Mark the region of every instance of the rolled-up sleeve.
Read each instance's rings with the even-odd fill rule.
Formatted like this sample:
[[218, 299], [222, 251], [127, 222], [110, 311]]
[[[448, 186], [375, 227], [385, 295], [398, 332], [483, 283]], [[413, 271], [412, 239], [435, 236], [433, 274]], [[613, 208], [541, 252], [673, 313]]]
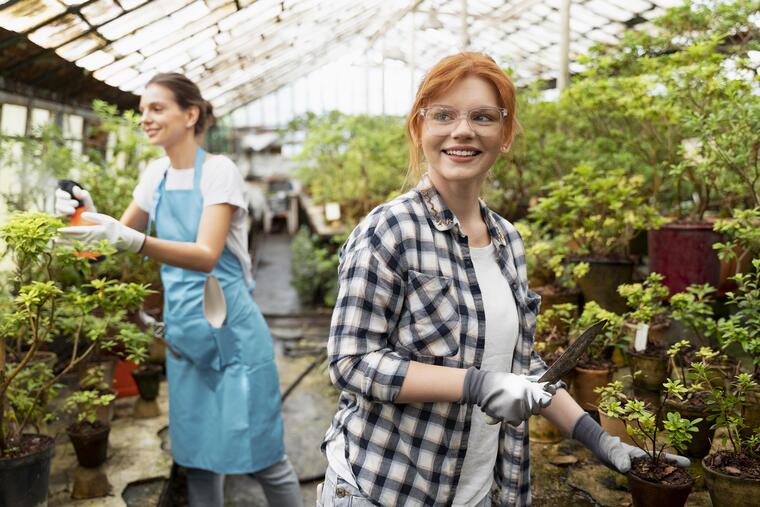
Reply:
[[401, 276], [387, 266], [369, 246], [345, 251], [339, 267], [339, 292], [332, 318], [330, 335], [328, 343], [329, 371], [332, 382], [341, 389], [357, 393], [372, 401], [392, 402], [397, 398], [409, 365], [409, 360], [401, 356], [389, 346], [389, 337], [398, 323], [404, 299], [405, 285]]

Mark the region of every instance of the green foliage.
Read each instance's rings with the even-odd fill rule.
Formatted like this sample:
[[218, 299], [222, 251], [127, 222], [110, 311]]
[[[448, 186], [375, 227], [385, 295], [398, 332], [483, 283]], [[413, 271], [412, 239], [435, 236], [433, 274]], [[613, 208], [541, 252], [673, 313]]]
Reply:
[[300, 163], [298, 175], [316, 203], [340, 202], [345, 213], [345, 221], [356, 223], [373, 208], [399, 193], [403, 184], [407, 162], [403, 119], [398, 117], [361, 115], [351, 116], [336, 112], [332, 112], [321, 116], [310, 115], [293, 125], [308, 129], [302, 151], [297, 159]]
[[725, 242], [717, 242], [712, 247], [717, 250], [720, 259], [726, 261], [736, 260], [738, 270], [742, 268], [743, 260], [748, 257], [752, 259], [760, 257], [760, 207], [746, 210], [734, 210], [732, 219], [717, 220], [712, 230], [725, 234], [729, 239]]
[[[74, 255], [80, 249], [56, 242], [57, 228], [63, 225], [58, 219], [36, 212], [15, 214], [8, 223], [0, 228], [0, 237], [6, 243], [15, 265], [13, 294], [7, 293], [0, 297], [0, 372], [0, 455], [15, 447], [26, 426], [38, 426], [40, 419], [48, 417], [46, 405], [59, 379], [98, 350], [123, 349], [131, 359], [138, 360], [145, 356], [145, 349], [150, 338], [125, 321], [126, 312], [139, 308], [149, 291], [145, 285], [98, 278], [78, 286], [63, 287], [57, 275], [67, 267], [76, 266], [88, 279], [92, 275], [90, 263], [84, 258]], [[62, 370], [55, 375], [35, 365], [32, 359], [43, 343], [47, 341], [63, 329], [69, 330], [66, 336], [71, 342], [71, 354]], [[5, 365], [6, 351], [13, 346], [18, 362], [11, 365]], [[100, 253], [113, 253], [112, 249], [103, 249]]]
[[760, 377], [760, 259], [753, 259], [752, 264], [753, 268], [751, 272], [735, 275], [734, 279], [739, 284], [736, 291], [727, 293], [727, 302], [738, 309], [728, 318], [719, 319], [717, 331], [724, 349], [734, 343], [739, 344], [752, 360], [754, 368], [754, 374], [756, 378]]
[[687, 287], [685, 291], [673, 295], [670, 300], [671, 316], [682, 324], [693, 333], [700, 345], [706, 346], [711, 344], [711, 339], [716, 336], [717, 324], [714, 318], [714, 313], [710, 303], [715, 289], [707, 284], [700, 285], [694, 284]]
[[625, 315], [626, 319], [634, 323], [641, 323], [648, 324], [654, 321], [658, 317], [663, 315], [667, 312], [666, 299], [669, 294], [668, 288], [663, 285], [664, 276], [654, 272], [649, 274], [645, 280], [641, 283], [623, 284], [618, 287], [618, 292], [626, 301], [628, 306], [631, 310]]
[[610, 358], [614, 348], [623, 349], [627, 346], [628, 337], [623, 331], [623, 325], [624, 321], [622, 316], [603, 308], [593, 301], [588, 301], [584, 306], [583, 311], [578, 319], [576, 319], [571, 330], [571, 336], [577, 336], [588, 327], [600, 320], [606, 320], [607, 324], [587, 348], [585, 356], [591, 359], [604, 360]]
[[599, 411], [612, 418], [621, 418], [626, 415], [625, 404], [629, 398], [623, 393], [623, 383], [619, 380], [615, 380], [604, 386], [595, 388], [594, 392], [599, 394], [599, 400], [598, 407]]
[[336, 303], [338, 284], [338, 246], [342, 243], [344, 238], [336, 237], [326, 242], [322, 241], [315, 235], [311, 235], [306, 228], [301, 228], [295, 236], [291, 245], [292, 255], [292, 283], [298, 293], [302, 304], [310, 306], [324, 306], [333, 307]]
[[531, 219], [557, 234], [569, 238], [576, 248], [578, 254], [607, 257], [625, 257], [629, 255], [628, 244], [638, 230], [656, 228], [663, 222], [654, 208], [647, 204], [641, 193], [641, 187], [644, 180], [643, 175], [627, 176], [623, 170], [602, 170], [589, 165], [575, 167], [569, 174], [547, 185], [548, 192], [531, 211]]
[[96, 390], [80, 390], [73, 393], [67, 398], [64, 404], [64, 410], [69, 413], [76, 414], [76, 419], [79, 424], [85, 422], [94, 423], [97, 419], [96, 411], [98, 407], [107, 406], [115, 400], [115, 395], [111, 394], [104, 394]]
[[577, 288], [577, 281], [585, 275], [588, 269], [588, 263], [567, 263], [566, 258], [571, 252], [567, 238], [561, 234], [552, 236], [546, 228], [524, 221], [520, 221], [515, 224], [526, 247], [526, 259], [529, 282], [530, 286], [538, 286], [553, 285], [557, 290]]

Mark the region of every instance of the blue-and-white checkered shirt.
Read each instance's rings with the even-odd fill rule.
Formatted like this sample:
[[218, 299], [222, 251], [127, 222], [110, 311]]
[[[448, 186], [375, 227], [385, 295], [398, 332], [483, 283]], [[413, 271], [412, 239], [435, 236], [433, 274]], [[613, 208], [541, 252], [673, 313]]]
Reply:
[[[342, 431], [346, 444], [345, 453], [359, 488], [366, 497], [383, 506], [451, 505], [468, 444], [472, 407], [453, 402], [395, 403], [410, 361], [459, 368], [481, 365], [485, 341], [485, 312], [468, 245], [457, 220], [425, 177], [415, 189], [373, 210], [353, 232], [341, 250], [339, 273], [340, 286], [328, 344], [330, 378], [342, 391], [337, 412], [326, 435], [325, 443]], [[513, 225], [481, 204], [481, 211], [497, 251], [497, 261], [514, 294], [520, 320], [520, 330], [512, 362], [512, 373], [541, 375], [547, 367], [533, 348], [533, 338], [540, 297], [528, 290], [524, 246]], [[495, 505], [530, 506], [529, 445], [527, 423], [514, 427], [502, 423], [492, 496]]]

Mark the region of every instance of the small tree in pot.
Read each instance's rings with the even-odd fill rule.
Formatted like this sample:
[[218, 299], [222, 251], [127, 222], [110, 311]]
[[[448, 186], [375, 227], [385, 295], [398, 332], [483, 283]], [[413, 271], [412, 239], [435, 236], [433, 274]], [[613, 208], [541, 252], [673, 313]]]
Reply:
[[638, 387], [652, 391], [658, 390], [668, 376], [668, 359], [663, 333], [671, 324], [666, 316], [667, 308], [665, 301], [669, 293], [667, 288], [662, 284], [663, 276], [657, 273], [651, 273], [642, 283], [624, 284], [618, 287], [619, 294], [624, 297], [630, 310], [624, 316], [626, 330], [632, 335], [631, 346], [628, 351], [630, 358], [630, 366], [634, 384]]
[[[678, 451], [682, 451], [692, 439], [692, 434], [697, 431], [696, 425], [701, 419], [686, 419], [676, 412], [668, 412], [663, 420], [660, 415], [670, 397], [680, 398], [687, 390], [679, 381], [669, 381], [664, 384], [664, 401], [655, 413], [647, 409], [643, 401], [630, 400], [625, 403], [622, 416], [626, 422], [627, 430], [636, 445], [646, 452], [646, 456], [633, 459], [628, 477], [633, 499], [633, 507], [680, 507], [684, 505], [695, 481], [686, 470], [666, 460], [663, 455], [667, 445]], [[664, 436], [664, 442], [658, 439], [658, 435]], [[657, 424], [662, 420], [662, 430]]]
[[74, 446], [79, 464], [84, 467], [92, 468], [101, 465], [107, 458], [108, 437], [110, 430], [110, 423], [104, 423], [97, 418], [97, 408], [108, 406], [116, 397], [112, 394], [103, 394], [95, 389], [75, 391], [66, 400], [63, 409], [70, 413], [76, 414], [76, 421], [67, 427], [67, 432]]

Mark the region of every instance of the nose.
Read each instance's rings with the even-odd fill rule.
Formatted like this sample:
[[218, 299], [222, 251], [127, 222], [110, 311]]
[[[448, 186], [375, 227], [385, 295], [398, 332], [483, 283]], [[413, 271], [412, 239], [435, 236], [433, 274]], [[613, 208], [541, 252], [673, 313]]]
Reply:
[[151, 120], [148, 111], [141, 113], [139, 122], [142, 127], [151, 122]]
[[455, 120], [455, 124], [450, 135], [454, 138], [469, 138], [474, 137], [475, 134], [470, 125], [468, 119], [466, 115], [462, 115]]

